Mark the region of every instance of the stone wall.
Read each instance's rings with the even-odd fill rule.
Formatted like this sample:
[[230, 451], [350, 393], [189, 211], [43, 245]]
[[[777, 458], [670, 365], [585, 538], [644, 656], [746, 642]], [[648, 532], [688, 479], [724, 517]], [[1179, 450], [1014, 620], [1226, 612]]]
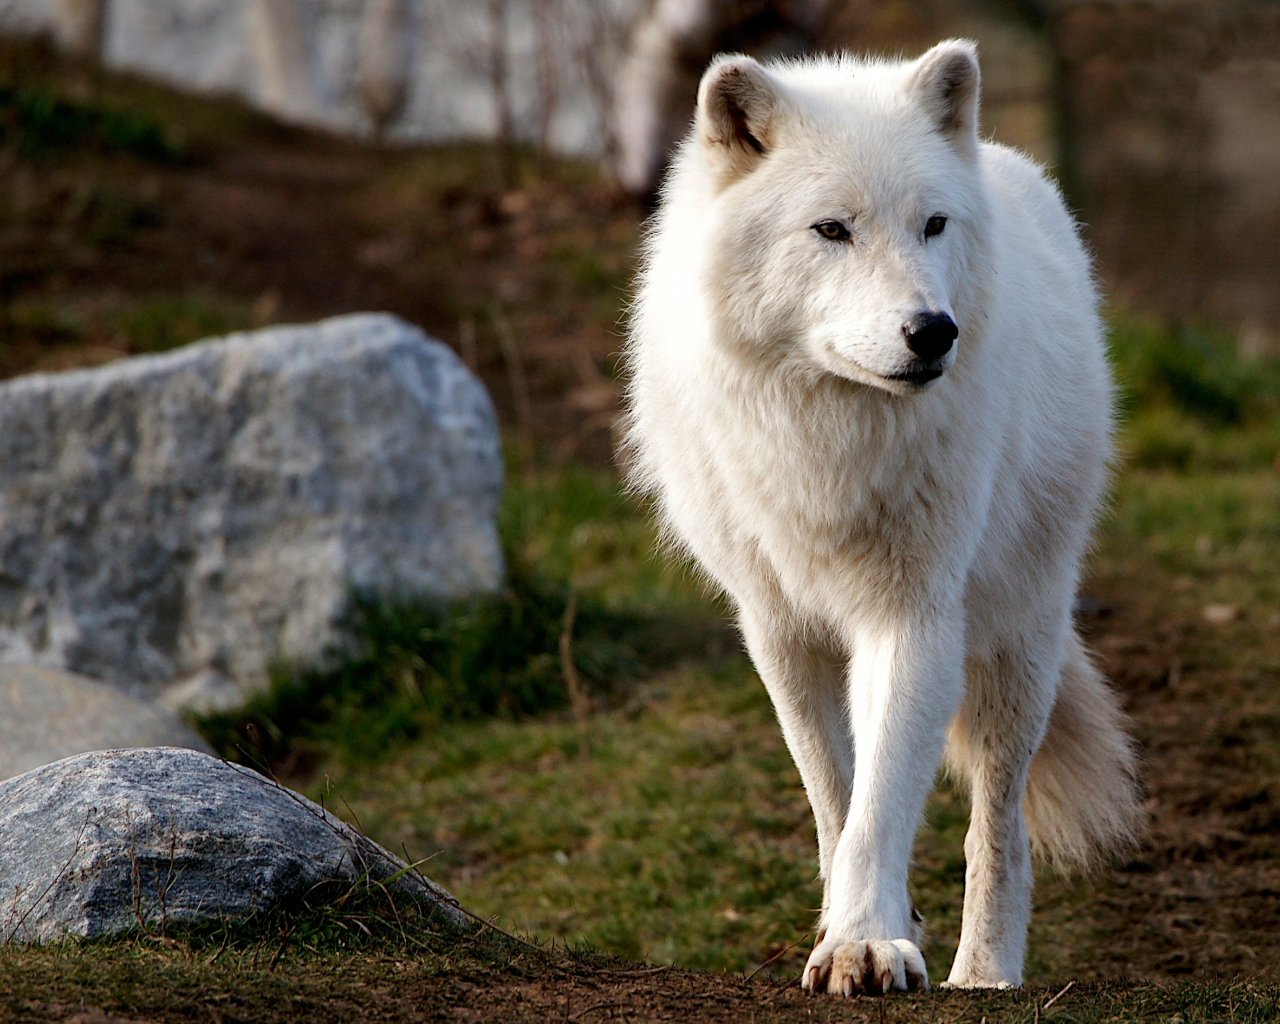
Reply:
[[72, 51], [98, 53], [106, 64], [200, 91], [236, 96], [287, 120], [370, 136], [384, 126], [390, 137], [410, 142], [509, 135], [563, 152], [599, 155], [607, 151], [611, 75], [630, 24], [647, 0], [189, 0], [0, 0], [0, 32], [53, 35]]

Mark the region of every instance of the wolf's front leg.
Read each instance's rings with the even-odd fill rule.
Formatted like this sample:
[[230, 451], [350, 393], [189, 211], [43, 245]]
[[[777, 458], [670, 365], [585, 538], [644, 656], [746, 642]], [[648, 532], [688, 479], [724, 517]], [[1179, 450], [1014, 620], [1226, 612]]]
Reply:
[[928, 988], [926, 969], [918, 947], [919, 930], [907, 891], [907, 874], [913, 838], [942, 751], [945, 729], [963, 694], [963, 618], [958, 608], [934, 608], [932, 612], [858, 630], [853, 639], [854, 655], [849, 673], [849, 708], [857, 760], [849, 812], [833, 861], [825, 933], [809, 957], [803, 980], [804, 987], [847, 995]]
[[741, 602], [740, 624], [753, 662], [772, 700], [786, 743], [801, 776], [815, 818], [821, 876], [824, 883], [824, 914], [836, 847], [845, 824], [853, 773], [853, 748], [846, 722], [844, 659], [837, 650], [791, 620], [783, 607], [758, 601], [751, 605]]

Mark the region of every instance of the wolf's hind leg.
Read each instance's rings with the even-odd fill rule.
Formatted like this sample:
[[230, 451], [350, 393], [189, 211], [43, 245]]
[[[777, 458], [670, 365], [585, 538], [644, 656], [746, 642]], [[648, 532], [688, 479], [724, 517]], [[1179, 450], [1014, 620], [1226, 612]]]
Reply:
[[821, 875], [824, 882], [824, 918], [834, 852], [845, 823], [852, 783], [854, 755], [845, 702], [845, 662], [831, 640], [806, 630], [785, 612], [743, 604], [740, 619], [748, 651], [772, 701], [786, 744], [799, 771], [815, 817]]
[[1053, 704], [1061, 657], [1048, 642], [1042, 657], [1020, 643], [969, 659], [965, 699], [948, 732], [947, 762], [952, 771], [968, 782], [971, 794], [971, 820], [965, 842], [966, 870], [961, 939], [947, 984], [960, 987], [1007, 987], [1020, 985], [1031, 903], [1033, 876], [1023, 802], [1031, 760], [1043, 737]]

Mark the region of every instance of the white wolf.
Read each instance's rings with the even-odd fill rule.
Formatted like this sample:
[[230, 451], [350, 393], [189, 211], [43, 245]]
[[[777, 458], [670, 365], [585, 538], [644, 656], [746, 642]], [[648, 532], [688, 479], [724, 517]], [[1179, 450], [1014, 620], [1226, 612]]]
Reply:
[[804, 986], [847, 994], [927, 987], [917, 916], [907, 890], [911, 843], [940, 758], [972, 795], [961, 941], [948, 980], [959, 987], [1019, 985], [1031, 902], [1031, 848], [1064, 865], [1128, 843], [1141, 822], [1134, 752], [1115, 698], [1091, 663], [1070, 621], [1080, 561], [1105, 482], [1113, 415], [1109, 379], [1091, 267], [1058, 191], [1026, 157], [978, 138], [979, 71], [974, 44], [949, 40], [912, 62], [817, 59], [763, 66], [744, 56], [718, 58], [701, 81], [694, 129], [677, 154], [648, 241], [629, 342], [629, 451], [633, 485], [656, 496], [666, 530], [732, 598], [751, 657], [768, 690], [815, 813], [824, 898], [817, 941], [804, 971]]

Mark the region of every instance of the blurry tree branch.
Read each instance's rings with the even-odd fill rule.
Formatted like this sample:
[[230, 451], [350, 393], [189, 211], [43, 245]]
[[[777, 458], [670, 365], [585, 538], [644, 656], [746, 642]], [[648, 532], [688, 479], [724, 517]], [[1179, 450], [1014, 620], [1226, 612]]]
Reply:
[[373, 125], [375, 136], [380, 139], [403, 111], [409, 93], [409, 79], [413, 52], [408, 0], [365, 0], [360, 27], [358, 85], [361, 102]]

